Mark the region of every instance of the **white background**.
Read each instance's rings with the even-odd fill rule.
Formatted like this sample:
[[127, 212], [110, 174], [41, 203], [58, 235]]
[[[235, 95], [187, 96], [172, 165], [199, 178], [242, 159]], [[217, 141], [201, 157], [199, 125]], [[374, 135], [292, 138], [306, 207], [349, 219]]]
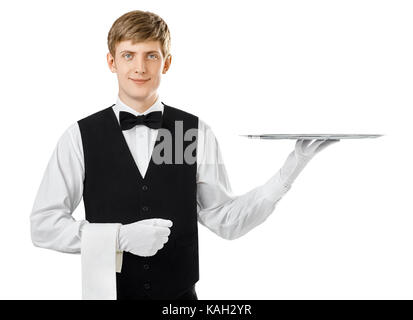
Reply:
[[[218, 139], [234, 193], [241, 194], [263, 183], [279, 169], [294, 146], [294, 140], [272, 141], [248, 140], [237, 135], [249, 133], [377, 133], [386, 135], [377, 139], [344, 140], [327, 148], [313, 159], [267, 220], [240, 239], [227, 242], [200, 225], [200, 280], [196, 286], [199, 299], [413, 299], [412, 212], [411, 199], [413, 162], [411, 122], [413, 71], [413, 6], [411, 1], [156, 1], [4, 1], [0, 3], [1, 61], [1, 166], [0, 299], [81, 299], [80, 256], [36, 248], [31, 244], [29, 217], [36, 193], [48, 161], [61, 134], [74, 122], [115, 102], [117, 91], [116, 75], [110, 72], [106, 62], [107, 34], [114, 20], [126, 12], [137, 9], [155, 12], [167, 22], [172, 34], [172, 66], [162, 80], [159, 92], [164, 102], [197, 115], [211, 126]], [[78, 219], [85, 218], [82, 202], [73, 215]]]

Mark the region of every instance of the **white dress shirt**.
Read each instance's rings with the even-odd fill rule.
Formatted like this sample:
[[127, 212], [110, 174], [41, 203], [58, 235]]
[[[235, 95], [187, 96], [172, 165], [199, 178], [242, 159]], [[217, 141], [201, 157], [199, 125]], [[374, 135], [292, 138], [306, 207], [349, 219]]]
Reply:
[[[273, 211], [276, 204], [291, 187], [280, 180], [280, 170], [264, 184], [242, 195], [233, 195], [230, 184], [217, 140], [211, 129], [206, 123], [199, 119], [198, 127], [197, 168], [196, 180], [197, 184], [197, 216], [200, 223], [221, 237], [227, 239], [235, 239], [245, 234], [264, 221]], [[77, 121], [69, 127], [60, 138], [51, 156], [36, 196], [30, 217], [32, 241], [35, 246], [46, 248], [69, 253], [81, 253], [81, 233], [82, 227], [89, 222], [85, 220], [75, 220], [72, 215], [82, 199], [85, 172], [82, 141]], [[142, 125], [123, 131], [125, 139], [142, 176], [145, 176], [157, 135], [157, 129], [152, 129]], [[118, 98], [112, 109], [119, 121], [119, 111], [126, 111], [136, 115], [141, 114], [125, 104]], [[160, 110], [164, 111], [159, 96], [155, 103], [142, 114]]]

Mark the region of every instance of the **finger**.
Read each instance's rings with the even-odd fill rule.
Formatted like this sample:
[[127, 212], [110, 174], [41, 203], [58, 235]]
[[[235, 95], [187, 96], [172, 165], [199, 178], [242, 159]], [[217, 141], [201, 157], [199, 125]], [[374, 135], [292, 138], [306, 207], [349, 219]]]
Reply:
[[159, 237], [167, 237], [169, 236], [171, 232], [169, 228], [167, 227], [156, 227], [156, 235]]
[[312, 140], [310, 139], [303, 139], [302, 147], [306, 148], [310, 143]]
[[156, 226], [165, 227], [172, 227], [173, 223], [171, 220], [163, 219], [155, 219], [156, 224], [155, 224]]
[[299, 139], [298, 141], [297, 139], [296, 146], [302, 149], [305, 149], [311, 141], [311, 139]]
[[134, 254], [139, 255], [143, 257], [147, 257], [152, 256], [156, 254], [157, 250], [153, 249], [152, 250], [145, 253], [139, 254], [140, 253], [136, 253]]
[[153, 218], [151, 219], [147, 219], [139, 221], [142, 224], [154, 226], [169, 227], [173, 226], [172, 225], [172, 221], [164, 219], [158, 218]]
[[154, 256], [157, 252], [159, 250], [156, 249], [151, 250], [150, 252], [148, 252], [147, 256]]
[[170, 237], [168, 237], [163, 236], [159, 238], [160, 242], [163, 244], [168, 242], [169, 238]]
[[152, 247], [151, 246], [151, 250], [159, 250], [164, 247], [164, 241], [163, 243], [160, 239], [156, 239], [155, 243], [154, 241]]
[[158, 218], [153, 218], [151, 219], [146, 219], [138, 221], [138, 223], [151, 226], [156, 226], [156, 222], [157, 224], [156, 220], [158, 220]]
[[303, 151], [306, 147], [310, 141], [311, 140], [302, 139], [298, 139], [296, 142], [295, 147], [295, 151], [299, 153], [303, 153]]
[[331, 139], [327, 140], [322, 144], [318, 147], [317, 152], [319, 152], [326, 148], [328, 146], [332, 144], [336, 143], [340, 141], [340, 139]]
[[318, 139], [314, 141], [308, 148], [308, 150], [305, 150], [311, 154], [315, 153], [315, 152], [320, 145], [326, 141], [327, 140], [322, 139]]

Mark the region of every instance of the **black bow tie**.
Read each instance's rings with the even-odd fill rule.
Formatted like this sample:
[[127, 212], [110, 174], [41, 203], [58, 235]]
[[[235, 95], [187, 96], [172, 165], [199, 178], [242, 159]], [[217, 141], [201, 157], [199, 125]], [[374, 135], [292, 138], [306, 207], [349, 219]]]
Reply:
[[148, 127], [153, 129], [157, 129], [161, 128], [162, 120], [162, 111], [157, 111], [151, 112], [145, 115], [136, 116], [128, 112], [120, 111], [119, 116], [121, 128], [123, 130], [127, 130], [132, 128], [137, 125], [144, 125]]

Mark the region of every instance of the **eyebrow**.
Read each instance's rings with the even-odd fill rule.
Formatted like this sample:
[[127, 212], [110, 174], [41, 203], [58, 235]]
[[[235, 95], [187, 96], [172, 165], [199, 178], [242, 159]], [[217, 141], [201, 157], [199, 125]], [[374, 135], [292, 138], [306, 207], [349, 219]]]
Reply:
[[[129, 50], [123, 50], [119, 52], [122, 53], [127, 52], [130, 53], [136, 53], [136, 52]], [[147, 51], [143, 53], [159, 53], [159, 51], [153, 50], [151, 51]]]

